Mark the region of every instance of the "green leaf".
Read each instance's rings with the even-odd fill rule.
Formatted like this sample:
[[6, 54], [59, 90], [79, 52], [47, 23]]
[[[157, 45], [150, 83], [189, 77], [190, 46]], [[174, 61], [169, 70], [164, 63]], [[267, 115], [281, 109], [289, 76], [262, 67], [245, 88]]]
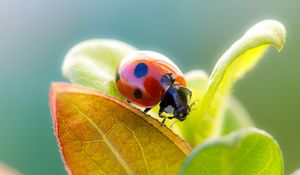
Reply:
[[[192, 109], [190, 113], [184, 122], [177, 122], [172, 126], [172, 130], [174, 131], [186, 140], [192, 147], [196, 146], [197, 143], [203, 141], [201, 140], [210, 134], [205, 131], [209, 131], [212, 130], [206, 127], [211, 127], [211, 125], [206, 124], [211, 122], [210, 121], [205, 119], [209, 119], [205, 117], [198, 118], [199, 111], [201, 110], [197, 105], [196, 107], [192, 107]], [[208, 84], [208, 77], [207, 73], [201, 70], [194, 70], [185, 74], [185, 75], [187, 82], [187, 87], [193, 92], [191, 102], [197, 102], [204, 94]], [[171, 121], [166, 121], [169, 122]], [[169, 124], [168, 122], [167, 125]]]
[[[230, 90], [236, 80], [240, 78], [256, 64], [266, 50], [269, 45], [275, 46], [279, 50], [283, 47], [285, 38], [285, 29], [279, 22], [268, 20], [259, 23], [253, 27], [226, 52], [220, 59], [215, 67], [210, 79], [203, 71], [187, 74], [188, 87], [193, 91], [192, 102], [200, 98], [200, 100], [193, 108], [193, 110], [184, 122], [177, 122], [173, 125], [172, 130], [179, 134], [189, 142], [193, 147], [208, 138], [218, 136], [222, 134], [224, 128], [223, 123], [223, 119]], [[113, 40], [90, 40], [79, 44], [70, 50], [65, 59], [63, 66], [63, 74], [72, 82], [97, 89], [109, 95], [121, 98], [115, 87], [114, 77], [117, 66], [122, 58], [127, 54], [137, 50], [127, 44]], [[150, 111], [155, 116], [157, 116], [157, 107]], [[171, 120], [166, 122], [169, 127], [175, 120]], [[224, 119], [225, 123], [228, 120]]]
[[129, 53], [135, 51], [136, 49], [129, 45], [125, 43], [119, 41], [106, 39], [99, 39], [95, 40], [89, 40], [78, 44], [71, 49], [66, 56], [63, 65], [62, 69], [63, 75], [67, 78], [73, 83], [97, 89], [109, 95], [120, 97], [115, 87], [115, 73], [118, 65], [122, 58]]
[[276, 141], [268, 134], [264, 131], [253, 128], [233, 133], [223, 138], [208, 140], [195, 149], [193, 151], [186, 159], [178, 175], [200, 174], [205, 175], [233, 175], [237, 174], [250, 175], [283, 175], [283, 158], [279, 147]]
[[[214, 127], [210, 124], [211, 122], [209, 116], [199, 117], [198, 115], [201, 108], [197, 107], [192, 107], [192, 111], [184, 122], [177, 122], [172, 128], [175, 132], [181, 136], [193, 146], [193, 147], [197, 145], [197, 143], [201, 143], [204, 139], [210, 136], [212, 128], [207, 127]], [[222, 122], [222, 135], [225, 135], [233, 131], [249, 127], [254, 126], [252, 121], [249, 115], [245, 109], [242, 105], [238, 100], [231, 96], [226, 104], [226, 108]], [[200, 99], [204, 94], [207, 88], [208, 82], [209, 77], [208, 77], [207, 73], [201, 70], [194, 70], [184, 74], [187, 80], [187, 84], [188, 88], [192, 90], [193, 94], [191, 99], [192, 103]]]
[[234, 131], [246, 128], [253, 127], [254, 125], [248, 113], [241, 103], [238, 100], [231, 96], [228, 101], [227, 106], [224, 117], [222, 123], [222, 128], [221, 135], [226, 135]]
[[[237, 41], [226, 51], [216, 64], [212, 73], [208, 81], [208, 86], [206, 91], [197, 105], [194, 107], [198, 109], [196, 114], [192, 114], [189, 118], [195, 117], [199, 119], [189, 119], [194, 121], [191, 127], [190, 122], [185, 122], [179, 127], [182, 132], [188, 127], [196, 128], [199, 127], [206, 127], [201, 131], [206, 133], [198, 133], [201, 139], [189, 141], [192, 146], [200, 143], [207, 138], [220, 136], [222, 132], [222, 123], [230, 91], [235, 81], [242, 77], [257, 64], [264, 54], [269, 46], [274, 46], [279, 51], [283, 48], [285, 40], [285, 27], [280, 23], [273, 20], [266, 20], [255, 25], [251, 28]], [[185, 127], [185, 123], [187, 123]]]

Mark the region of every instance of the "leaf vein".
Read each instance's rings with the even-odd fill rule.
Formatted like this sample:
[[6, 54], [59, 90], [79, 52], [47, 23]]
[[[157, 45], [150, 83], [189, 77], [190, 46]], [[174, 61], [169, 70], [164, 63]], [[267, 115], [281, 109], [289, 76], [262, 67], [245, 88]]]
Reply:
[[151, 174], [150, 171], [148, 163], [146, 159], [146, 157], [142, 146], [140, 142], [136, 136], [136, 135], [131, 128], [126, 125], [125, 123], [118, 120], [114, 112], [112, 112], [113, 115], [115, 119], [116, 120], [120, 123], [132, 133], [133, 137], [136, 141], [141, 151], [142, 155], [147, 171], [148, 174]]
[[103, 140], [109, 148], [113, 154], [120, 163], [126, 172], [126, 173], [130, 175], [135, 173], [133, 173], [133, 172], [122, 156], [114, 146], [109, 140], [106, 136], [93, 120], [88, 116], [81, 111], [79, 107], [75, 105], [75, 107], [79, 113], [80, 114], [96, 129], [98, 133], [102, 136]]
[[95, 164], [99, 169], [97, 170], [100, 170], [103, 174], [107, 174], [102, 170], [102, 168], [97, 161], [94, 160], [85, 150], [81, 140], [76, 134], [73, 130], [74, 129], [70, 128], [70, 127], [64, 123], [67, 123], [64, 119], [63, 122], [64, 120], [63, 125], [67, 128], [68, 128], [71, 133], [76, 137], [80, 144], [81, 150], [81, 151], [85, 153], [86, 157], [91, 160], [91, 161], [95, 163]]

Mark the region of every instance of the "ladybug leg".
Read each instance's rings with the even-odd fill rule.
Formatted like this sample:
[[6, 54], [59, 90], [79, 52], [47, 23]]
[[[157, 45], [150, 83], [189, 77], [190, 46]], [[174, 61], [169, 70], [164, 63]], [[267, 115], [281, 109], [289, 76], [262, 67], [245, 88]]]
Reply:
[[133, 103], [127, 99], [126, 98], [126, 102], [130, 104], [131, 103]]
[[173, 116], [169, 116], [171, 117], [168, 117], [168, 119], [172, 119], [176, 117]]
[[145, 108], [144, 111], [146, 113], [152, 109], [153, 108]]
[[[167, 117], [163, 115], [159, 116], [164, 119], [162, 120], [161, 125], [162, 126], [163, 126], [166, 120], [166, 118], [171, 119], [176, 118], [173, 116]], [[171, 125], [170, 127], [172, 127], [176, 122], [175, 120]]]
[[160, 118], [164, 118], [163, 119], [161, 123], [161, 126], [163, 126], [167, 117], [164, 115], [162, 115], [162, 114], [164, 110], [163, 108], [160, 108], [158, 114]]
[[161, 123], [161, 126], [163, 126], [165, 122], [166, 118], [165, 116], [160, 116], [164, 118], [163, 119]]
[[163, 108], [160, 108], [158, 113], [159, 117], [163, 118], [162, 117], [162, 114], [164, 110]]

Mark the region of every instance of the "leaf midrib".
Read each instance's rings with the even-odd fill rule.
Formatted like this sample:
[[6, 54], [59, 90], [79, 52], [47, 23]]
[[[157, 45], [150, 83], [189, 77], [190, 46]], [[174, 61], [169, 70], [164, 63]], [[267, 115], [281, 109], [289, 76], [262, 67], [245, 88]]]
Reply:
[[136, 141], [139, 147], [140, 148], [144, 163], [145, 163], [146, 169], [148, 174], [151, 174], [150, 171], [149, 167], [144, 151], [142, 146], [140, 142], [136, 136], [136, 135], [132, 129], [127, 126], [127, 125], [122, 122], [120, 122], [117, 118], [113, 112], [113, 114], [114, 118], [126, 128], [132, 133], [133, 137]]
[[119, 162], [124, 169], [128, 175], [130, 175], [134, 174], [130, 167], [129, 166], [123, 158], [121, 154], [116, 149], [106, 136], [101, 130], [95, 123], [93, 120], [92, 120], [86, 115], [81, 111], [79, 107], [75, 105], [76, 110], [80, 113], [79, 114], [83, 116], [97, 131], [102, 137], [104, 142], [109, 148], [113, 154]]

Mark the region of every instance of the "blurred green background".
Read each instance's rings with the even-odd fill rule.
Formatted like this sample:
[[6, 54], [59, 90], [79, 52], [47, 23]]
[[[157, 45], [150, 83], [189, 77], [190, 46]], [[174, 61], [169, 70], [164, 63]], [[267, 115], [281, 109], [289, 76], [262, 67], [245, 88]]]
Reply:
[[277, 53], [275, 49], [271, 49], [260, 64], [235, 86], [234, 93], [246, 107], [258, 127], [264, 129], [273, 135], [279, 143], [284, 155], [287, 174], [300, 166], [300, 112], [299, 108], [300, 102], [299, 60], [300, 23], [299, 19], [300, 11], [300, 1], [258, 0], [241, 2], [232, 0], [224, 1], [193, 1], [155, 0], [142, 2], [138, 0], [124, 1], [71, 1], [53, 0], [49, 1], [31, 0], [26, 1], [2, 0], [0, 4], [0, 137], [0, 161], [14, 167], [25, 174], [48, 175], [66, 174], [58, 150], [52, 127], [52, 122], [48, 105], [48, 89], [51, 81], [66, 81], [61, 75], [60, 67], [66, 52], [75, 44], [86, 39], [97, 38], [113, 38], [125, 41], [141, 49], [154, 50], [162, 53], [172, 58], [184, 72], [194, 69], [203, 69], [210, 72], [221, 54], [252, 25], [263, 19], [277, 19], [285, 25], [287, 30], [287, 42], [283, 52]]

